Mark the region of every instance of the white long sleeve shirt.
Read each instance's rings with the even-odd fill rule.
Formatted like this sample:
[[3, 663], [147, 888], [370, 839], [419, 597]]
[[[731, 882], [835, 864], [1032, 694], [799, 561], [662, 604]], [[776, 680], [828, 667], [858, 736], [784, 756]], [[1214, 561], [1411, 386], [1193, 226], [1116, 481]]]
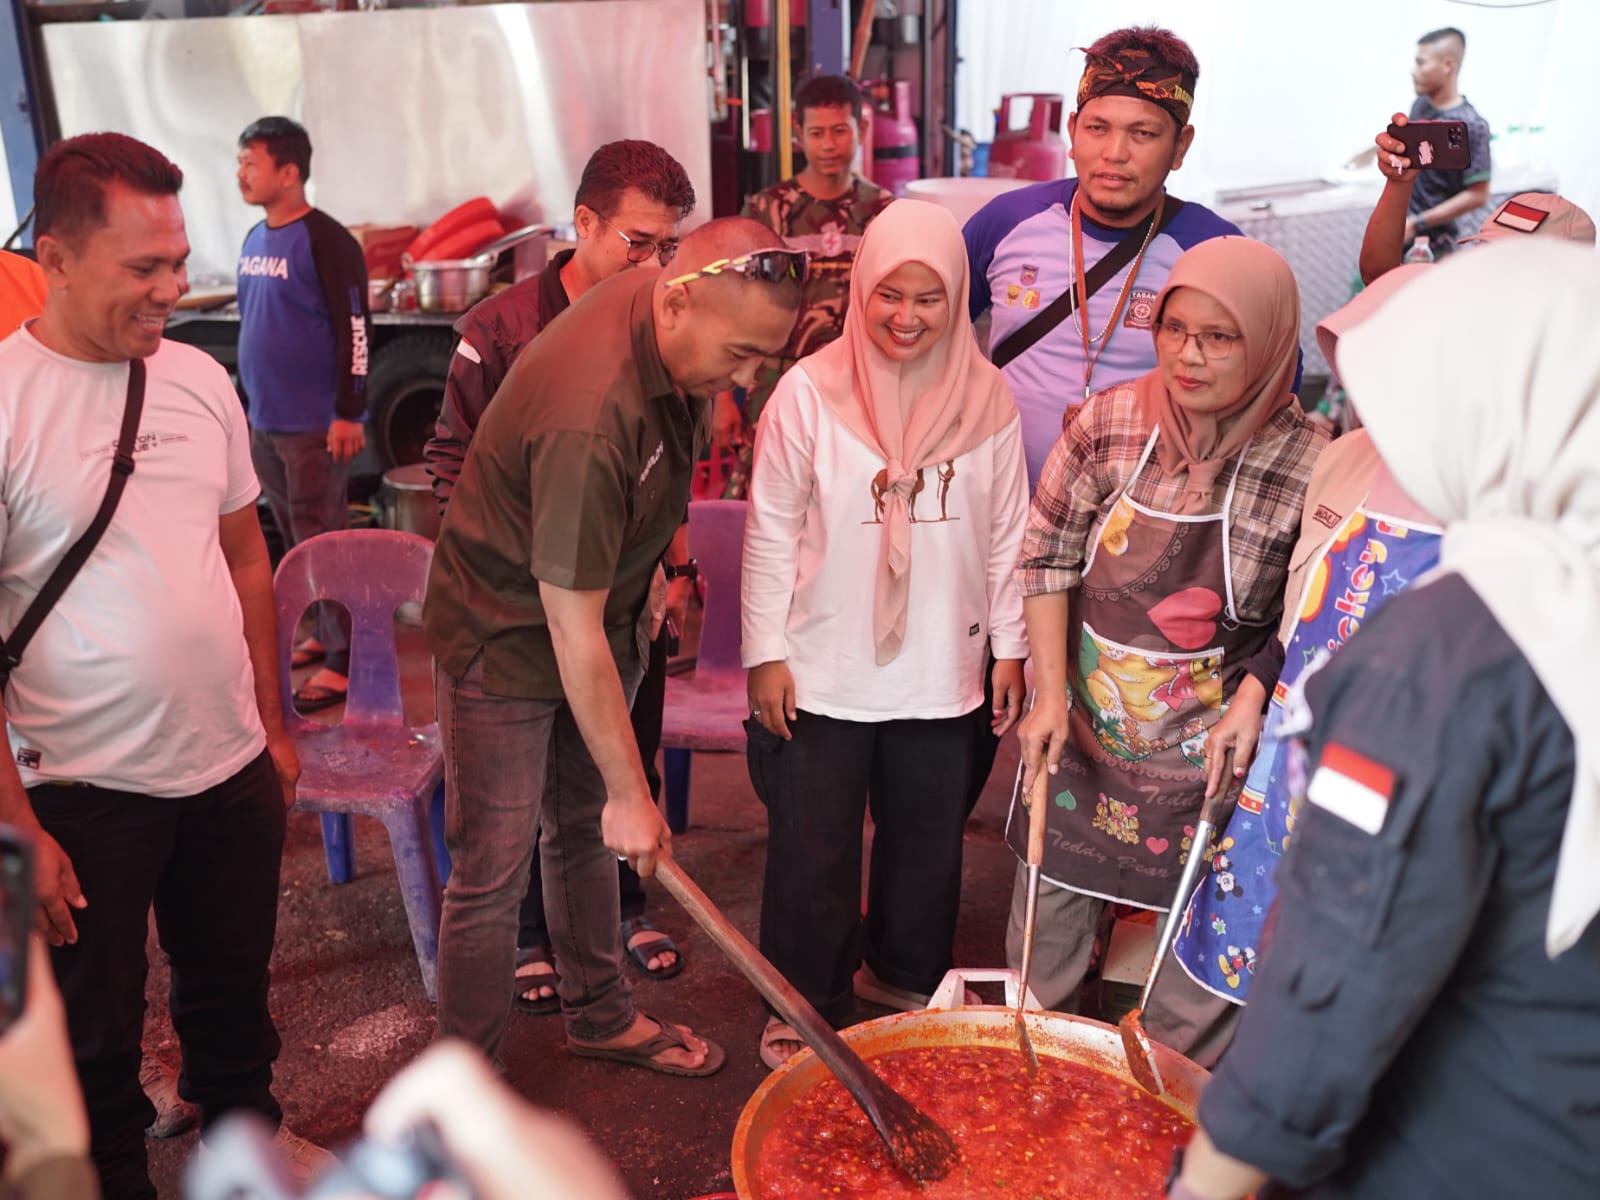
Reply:
[[798, 709], [847, 720], [938, 719], [964, 715], [982, 704], [985, 648], [998, 659], [1022, 659], [1028, 655], [1021, 598], [1013, 579], [1028, 514], [1027, 478], [1019, 419], [953, 462], [927, 465], [912, 503], [911, 579], [905, 638], [899, 656], [882, 667], [874, 660], [873, 607], [883, 526], [879, 520], [875, 481], [885, 462], [834, 416], [801, 365], [784, 374], [761, 415], [745, 534], [742, 591], [742, 660], [746, 667], [786, 660], [794, 678]]

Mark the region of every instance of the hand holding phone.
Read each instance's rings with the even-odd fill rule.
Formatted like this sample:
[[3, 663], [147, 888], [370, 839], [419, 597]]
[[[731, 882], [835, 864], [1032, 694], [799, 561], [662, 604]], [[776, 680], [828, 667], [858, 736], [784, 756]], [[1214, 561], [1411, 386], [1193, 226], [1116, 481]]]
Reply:
[[1417, 121], [1390, 124], [1388, 134], [1403, 144], [1405, 156], [1410, 160], [1410, 166], [1422, 170], [1464, 170], [1470, 165], [1470, 143], [1466, 123], [1462, 121]]
[[26, 979], [26, 998], [20, 1015], [0, 1037], [0, 1134], [6, 1142], [5, 1178], [15, 1181], [41, 1162], [56, 1158], [84, 1158], [89, 1146], [88, 1118], [72, 1057], [62, 1000], [51, 972], [48, 951], [42, 938], [29, 936], [26, 930], [32, 919], [32, 896], [21, 907], [24, 917], [22, 940], [16, 950], [26, 969], [18, 967], [18, 974]]
[[33, 877], [33, 849], [31, 840], [17, 828], [0, 824], [0, 1036], [21, 1017], [26, 1002], [29, 958], [29, 933], [34, 921], [35, 897]]

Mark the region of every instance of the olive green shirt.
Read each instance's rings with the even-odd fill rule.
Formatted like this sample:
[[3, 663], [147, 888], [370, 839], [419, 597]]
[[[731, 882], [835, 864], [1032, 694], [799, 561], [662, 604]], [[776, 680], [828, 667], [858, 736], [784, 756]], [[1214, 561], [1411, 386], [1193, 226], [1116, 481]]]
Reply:
[[620, 674], [626, 679], [641, 666], [634, 634], [657, 566], [686, 514], [693, 466], [707, 417], [705, 405], [677, 393], [657, 348], [651, 293], [660, 271], [636, 268], [599, 284], [546, 328], [523, 352], [488, 407], [471, 443], [437, 542], [423, 612], [428, 646], [443, 670], [459, 680], [481, 650], [484, 655], [483, 689], [491, 694], [542, 700], [565, 699], [539, 583], [580, 591], [607, 590], [603, 626]]

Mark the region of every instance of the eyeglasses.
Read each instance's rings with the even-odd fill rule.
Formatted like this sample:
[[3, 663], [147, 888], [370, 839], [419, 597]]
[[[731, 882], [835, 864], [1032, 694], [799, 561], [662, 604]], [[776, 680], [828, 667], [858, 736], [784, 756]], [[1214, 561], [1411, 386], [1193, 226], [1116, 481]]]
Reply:
[[771, 284], [775, 284], [791, 281], [802, 285], [809, 275], [809, 257], [807, 252], [787, 249], [772, 249], [755, 252], [735, 258], [719, 260], [691, 273], [669, 280], [668, 287], [684, 284], [701, 277], [712, 277], [727, 272], [738, 274], [748, 279]]
[[613, 230], [627, 245], [626, 257], [629, 262], [636, 265], [644, 263], [654, 256], [662, 267], [668, 265], [678, 252], [680, 242], [676, 239], [669, 239], [658, 241], [630, 237], [604, 216], [597, 214], [602, 223]]
[[1242, 335], [1216, 331], [1190, 331], [1180, 323], [1164, 319], [1156, 328], [1156, 339], [1166, 350], [1181, 352], [1188, 339], [1193, 337], [1203, 357], [1209, 360], [1218, 360], [1228, 358], [1243, 340]]

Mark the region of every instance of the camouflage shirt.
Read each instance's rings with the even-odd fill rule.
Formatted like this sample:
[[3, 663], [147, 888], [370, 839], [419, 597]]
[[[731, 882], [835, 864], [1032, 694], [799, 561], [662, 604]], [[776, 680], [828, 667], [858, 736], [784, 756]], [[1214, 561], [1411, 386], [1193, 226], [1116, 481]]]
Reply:
[[894, 199], [891, 193], [857, 177], [847, 192], [832, 200], [820, 200], [803, 189], [796, 179], [786, 180], [750, 197], [741, 214], [760, 221], [782, 236], [790, 247], [811, 252], [810, 271], [795, 329], [780, 357], [766, 361], [750, 393], [746, 413], [753, 426], [779, 377], [800, 358], [807, 356], [841, 335], [850, 287], [850, 272], [856, 248], [868, 223]]

